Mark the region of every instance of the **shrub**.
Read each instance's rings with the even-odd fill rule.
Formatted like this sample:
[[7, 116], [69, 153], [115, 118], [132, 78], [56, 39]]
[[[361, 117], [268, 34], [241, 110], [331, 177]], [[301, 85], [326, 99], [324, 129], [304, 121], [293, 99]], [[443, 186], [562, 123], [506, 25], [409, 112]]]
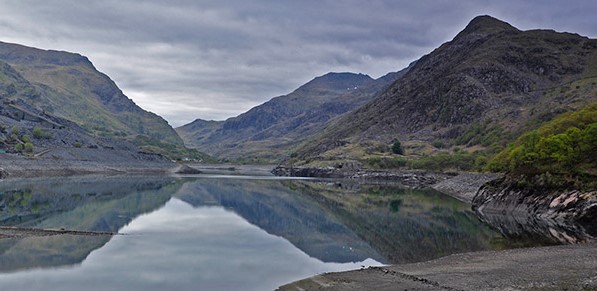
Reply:
[[367, 165], [370, 167], [374, 169], [386, 169], [399, 168], [403, 167], [407, 165], [407, 161], [404, 158], [400, 157], [391, 158], [375, 157], [371, 157], [366, 160]]
[[441, 141], [434, 141], [432, 144], [435, 148], [440, 149], [442, 149], [446, 147], [446, 145]]
[[22, 151], [24, 149], [24, 145], [20, 143], [19, 143], [15, 145], [15, 149], [18, 151]]
[[22, 141], [26, 143], [30, 143], [31, 140], [29, 136], [27, 135], [23, 135], [21, 138]]
[[486, 157], [486, 153], [478, 151], [471, 153], [462, 150], [461, 152], [452, 154], [446, 153], [441, 153], [431, 156], [424, 156], [413, 160], [409, 160], [407, 165], [411, 168], [416, 169], [422, 169], [434, 171], [460, 170], [463, 171], [480, 171], [485, 165]]
[[19, 128], [15, 126], [13, 126], [11, 130], [12, 132], [12, 134], [17, 135], [19, 134]]
[[49, 133], [45, 132], [42, 128], [36, 127], [33, 130], [33, 136], [38, 139], [42, 138], [49, 139], [53, 136]]
[[402, 155], [404, 155], [404, 150], [399, 140], [396, 140], [393, 144], [391, 148], [392, 152], [392, 153]]
[[30, 142], [26, 142], [24, 146], [24, 150], [27, 152], [33, 152], [33, 144]]
[[82, 143], [78, 141], [77, 141], [72, 145], [77, 148], [81, 148], [82, 147]]

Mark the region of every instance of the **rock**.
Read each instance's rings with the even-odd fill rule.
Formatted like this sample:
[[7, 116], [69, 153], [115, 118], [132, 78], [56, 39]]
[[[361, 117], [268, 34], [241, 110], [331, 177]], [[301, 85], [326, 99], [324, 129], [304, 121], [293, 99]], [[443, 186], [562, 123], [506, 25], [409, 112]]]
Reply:
[[481, 186], [490, 181], [499, 178], [499, 175], [495, 174], [467, 173], [461, 173], [454, 177], [444, 180], [431, 186], [432, 188], [470, 204], [474, 197]]
[[203, 172], [199, 170], [191, 167], [187, 165], [183, 165], [174, 173], [179, 174], [200, 174]]

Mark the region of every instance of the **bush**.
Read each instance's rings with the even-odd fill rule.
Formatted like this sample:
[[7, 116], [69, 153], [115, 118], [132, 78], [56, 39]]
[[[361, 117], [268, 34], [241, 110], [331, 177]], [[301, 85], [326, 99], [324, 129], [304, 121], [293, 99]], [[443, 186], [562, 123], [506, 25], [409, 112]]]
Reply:
[[408, 160], [408, 167], [415, 169], [422, 169], [434, 171], [459, 170], [462, 171], [481, 171], [485, 165], [486, 157], [486, 153], [480, 151], [471, 153], [465, 151], [461, 151], [453, 154], [445, 153], [441, 153], [431, 156], [426, 156], [413, 160]]
[[366, 162], [369, 167], [375, 169], [388, 169], [399, 168], [403, 167], [407, 165], [407, 161], [404, 158], [400, 157], [391, 158], [375, 157], [370, 157], [372, 158], [368, 158]]
[[24, 149], [24, 145], [20, 143], [19, 143], [15, 145], [15, 149], [20, 152], [21, 151]]
[[12, 132], [12, 134], [17, 135], [19, 134], [19, 128], [15, 126], [13, 126], [11, 130]]
[[33, 144], [30, 142], [26, 142], [24, 146], [24, 150], [27, 152], [33, 152]]
[[404, 155], [404, 150], [399, 140], [396, 140], [393, 144], [391, 148], [392, 153], [402, 155]]
[[52, 134], [44, 132], [42, 128], [36, 127], [33, 130], [33, 136], [38, 139], [44, 138], [46, 139], [50, 139]]
[[26, 143], [29, 143], [31, 140], [29, 136], [27, 135], [23, 135], [21, 138], [22, 141]]
[[77, 141], [72, 145], [77, 148], [81, 148], [82, 147], [82, 143], [78, 141]]
[[441, 141], [434, 141], [432, 144], [435, 148], [440, 149], [442, 149], [446, 147], [446, 145]]

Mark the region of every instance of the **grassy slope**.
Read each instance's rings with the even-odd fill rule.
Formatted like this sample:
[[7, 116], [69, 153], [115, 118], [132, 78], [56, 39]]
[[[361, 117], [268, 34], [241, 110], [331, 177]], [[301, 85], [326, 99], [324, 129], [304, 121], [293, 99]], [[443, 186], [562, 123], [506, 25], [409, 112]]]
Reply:
[[113, 81], [103, 74], [99, 72], [89, 63], [79, 63], [70, 65], [44, 65], [42, 69], [38, 64], [33, 66], [20, 64], [14, 66], [25, 78], [37, 85], [39, 89], [45, 93], [42, 102], [43, 106], [64, 117], [76, 122], [86, 129], [95, 134], [108, 137], [123, 137], [132, 135], [141, 134], [160, 139], [176, 144], [181, 144], [181, 140], [165, 120], [154, 114], [140, 109], [117, 88]]
[[0, 61], [0, 80], [0, 93], [2, 97], [14, 100], [20, 100], [47, 112], [73, 121], [94, 135], [116, 139], [124, 139], [134, 142], [145, 150], [164, 154], [173, 159], [189, 158], [199, 160], [211, 160], [209, 156], [195, 150], [185, 148], [181, 139], [165, 120], [153, 113], [143, 110], [125, 95], [108, 76], [96, 70], [92, 63], [86, 58], [77, 54], [54, 51], [48, 51], [0, 42]]

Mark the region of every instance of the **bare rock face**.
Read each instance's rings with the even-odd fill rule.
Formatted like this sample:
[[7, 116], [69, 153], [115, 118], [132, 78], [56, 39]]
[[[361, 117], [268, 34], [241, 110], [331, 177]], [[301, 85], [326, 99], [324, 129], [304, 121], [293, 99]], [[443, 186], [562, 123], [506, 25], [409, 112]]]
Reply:
[[[597, 238], [597, 191], [584, 192], [576, 190], [552, 190], [537, 188], [526, 189], [518, 187], [506, 178], [502, 178], [485, 184], [478, 192], [472, 202], [474, 210], [482, 217], [489, 220], [499, 220], [509, 216], [520, 224], [538, 225], [537, 220], [543, 221], [548, 225], [557, 225], [564, 229], [576, 228], [580, 227], [585, 230], [575, 232], [585, 232], [589, 236]], [[495, 221], [492, 225], [504, 224]], [[551, 231], [549, 227], [545, 227], [547, 231]], [[552, 227], [554, 232], [558, 227]]]

